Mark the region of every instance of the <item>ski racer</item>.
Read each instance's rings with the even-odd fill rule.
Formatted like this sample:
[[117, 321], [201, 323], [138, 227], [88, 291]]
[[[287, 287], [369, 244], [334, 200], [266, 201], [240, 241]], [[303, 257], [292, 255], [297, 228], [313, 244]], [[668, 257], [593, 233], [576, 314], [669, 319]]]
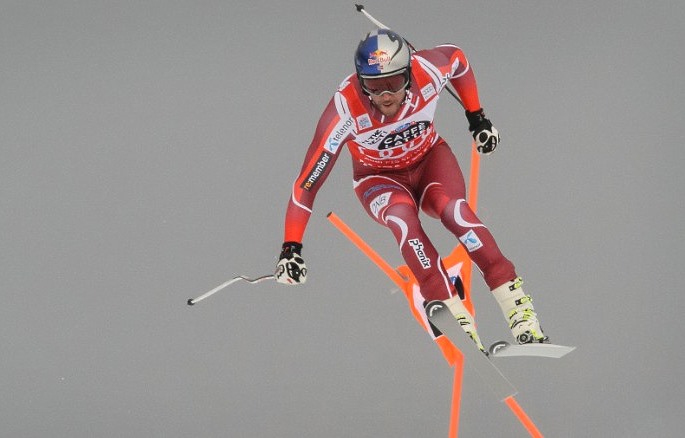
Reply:
[[433, 121], [440, 92], [449, 83], [455, 88], [466, 110], [466, 117], [478, 151], [486, 155], [493, 153], [499, 143], [499, 134], [481, 108], [474, 72], [461, 49], [451, 43], [413, 52], [401, 36], [390, 30], [381, 29], [371, 32], [359, 43], [355, 55], [356, 72], [345, 78], [321, 115], [298, 176], [293, 185], [285, 216], [284, 238], [275, 274], [278, 283], [298, 284], [306, 282], [307, 270], [302, 255], [302, 241], [316, 195], [346, 145], [353, 160], [353, 186], [359, 200], [372, 219], [392, 232], [404, 260], [414, 275], [426, 302], [442, 299], [479, 348], [484, 351], [472, 317], [463, 304], [444, 267], [438, 252], [424, 231], [419, 218], [419, 210], [440, 221], [464, 245], [499, 305], [515, 339], [519, 344], [549, 342], [540, 326], [530, 295], [525, 294], [514, 266], [501, 252], [491, 233], [466, 202], [464, 177], [454, 154], [443, 138], [436, 132]]

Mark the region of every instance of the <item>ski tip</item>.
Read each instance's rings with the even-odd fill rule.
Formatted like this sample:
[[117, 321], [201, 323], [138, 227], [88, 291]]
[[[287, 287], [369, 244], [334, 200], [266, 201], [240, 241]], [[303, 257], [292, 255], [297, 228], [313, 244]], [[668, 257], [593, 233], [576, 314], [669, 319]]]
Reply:
[[502, 348], [506, 348], [509, 344], [508, 342], [504, 341], [498, 341], [494, 343], [489, 347], [488, 351], [491, 356], [496, 356], [498, 351], [502, 349]]
[[187, 300], [187, 305], [192, 306], [195, 304], [196, 303], [194, 303], [192, 298], [191, 298]]
[[432, 320], [436, 313], [442, 310], [447, 308], [444, 302], [440, 300], [434, 300], [429, 302], [424, 305], [426, 314], [427, 314], [429, 320]]

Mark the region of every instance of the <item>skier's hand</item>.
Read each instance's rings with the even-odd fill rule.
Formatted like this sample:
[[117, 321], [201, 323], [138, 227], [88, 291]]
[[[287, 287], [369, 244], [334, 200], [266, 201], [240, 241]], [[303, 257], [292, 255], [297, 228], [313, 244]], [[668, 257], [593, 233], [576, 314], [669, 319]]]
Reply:
[[491, 154], [496, 148], [500, 141], [500, 137], [497, 129], [493, 127], [489, 119], [486, 118], [482, 108], [474, 112], [466, 111], [466, 116], [469, 122], [469, 131], [471, 131], [476, 144], [476, 147], [479, 152], [485, 155]]
[[293, 285], [305, 283], [307, 276], [307, 269], [304, 261], [300, 254], [302, 251], [302, 244], [297, 242], [284, 242], [282, 248], [276, 268], [275, 274], [275, 278], [278, 283]]

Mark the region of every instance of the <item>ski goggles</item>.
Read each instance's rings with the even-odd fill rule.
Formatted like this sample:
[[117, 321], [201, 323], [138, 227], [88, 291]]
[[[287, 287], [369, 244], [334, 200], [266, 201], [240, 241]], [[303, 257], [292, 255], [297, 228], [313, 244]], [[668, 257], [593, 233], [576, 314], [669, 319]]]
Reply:
[[360, 77], [360, 84], [363, 90], [367, 93], [374, 96], [380, 96], [387, 93], [392, 94], [397, 93], [406, 88], [409, 83], [409, 76], [406, 71], [399, 74], [385, 77], [376, 78]]

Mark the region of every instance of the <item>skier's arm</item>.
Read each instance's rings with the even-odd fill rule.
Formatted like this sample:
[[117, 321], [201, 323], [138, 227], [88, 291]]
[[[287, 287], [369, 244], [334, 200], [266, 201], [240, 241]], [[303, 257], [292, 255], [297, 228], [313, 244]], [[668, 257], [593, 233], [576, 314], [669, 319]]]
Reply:
[[480, 104], [477, 85], [474, 73], [464, 53], [459, 47], [452, 45], [442, 45], [433, 50], [449, 59], [448, 64], [451, 71], [450, 83], [454, 88], [462, 101], [469, 124], [469, 130], [472, 134], [478, 151], [485, 154], [489, 154], [493, 152], [499, 143], [499, 134], [485, 114]]
[[329, 138], [331, 134], [340, 123], [341, 118], [336, 109], [333, 97], [329, 102], [318, 122], [315, 132], [304, 159], [300, 172], [293, 185], [285, 216], [284, 237], [284, 242], [296, 242], [301, 243], [309, 220], [316, 195], [330, 173], [338, 157], [339, 148], [332, 149], [329, 144]]
[[277, 282], [287, 284], [300, 284], [306, 281], [307, 269], [302, 256], [302, 242], [305, 230], [312, 212], [313, 204], [317, 193], [329, 175], [337, 159], [340, 147], [347, 139], [346, 132], [351, 124], [343, 122], [348, 122], [350, 117], [343, 119], [336, 109], [336, 99], [341, 98], [337, 94], [328, 104], [318, 122], [313, 139], [310, 144], [298, 177], [293, 184], [291, 194], [286, 211], [284, 231], [284, 239], [275, 274]]
[[479, 98], [477, 84], [474, 73], [464, 52], [457, 46], [450, 44], [445, 44], [423, 52], [422, 53], [425, 58], [436, 65], [445, 74], [449, 74], [450, 78], [450, 83], [457, 92], [464, 106], [467, 111], [475, 111], [481, 108]]

